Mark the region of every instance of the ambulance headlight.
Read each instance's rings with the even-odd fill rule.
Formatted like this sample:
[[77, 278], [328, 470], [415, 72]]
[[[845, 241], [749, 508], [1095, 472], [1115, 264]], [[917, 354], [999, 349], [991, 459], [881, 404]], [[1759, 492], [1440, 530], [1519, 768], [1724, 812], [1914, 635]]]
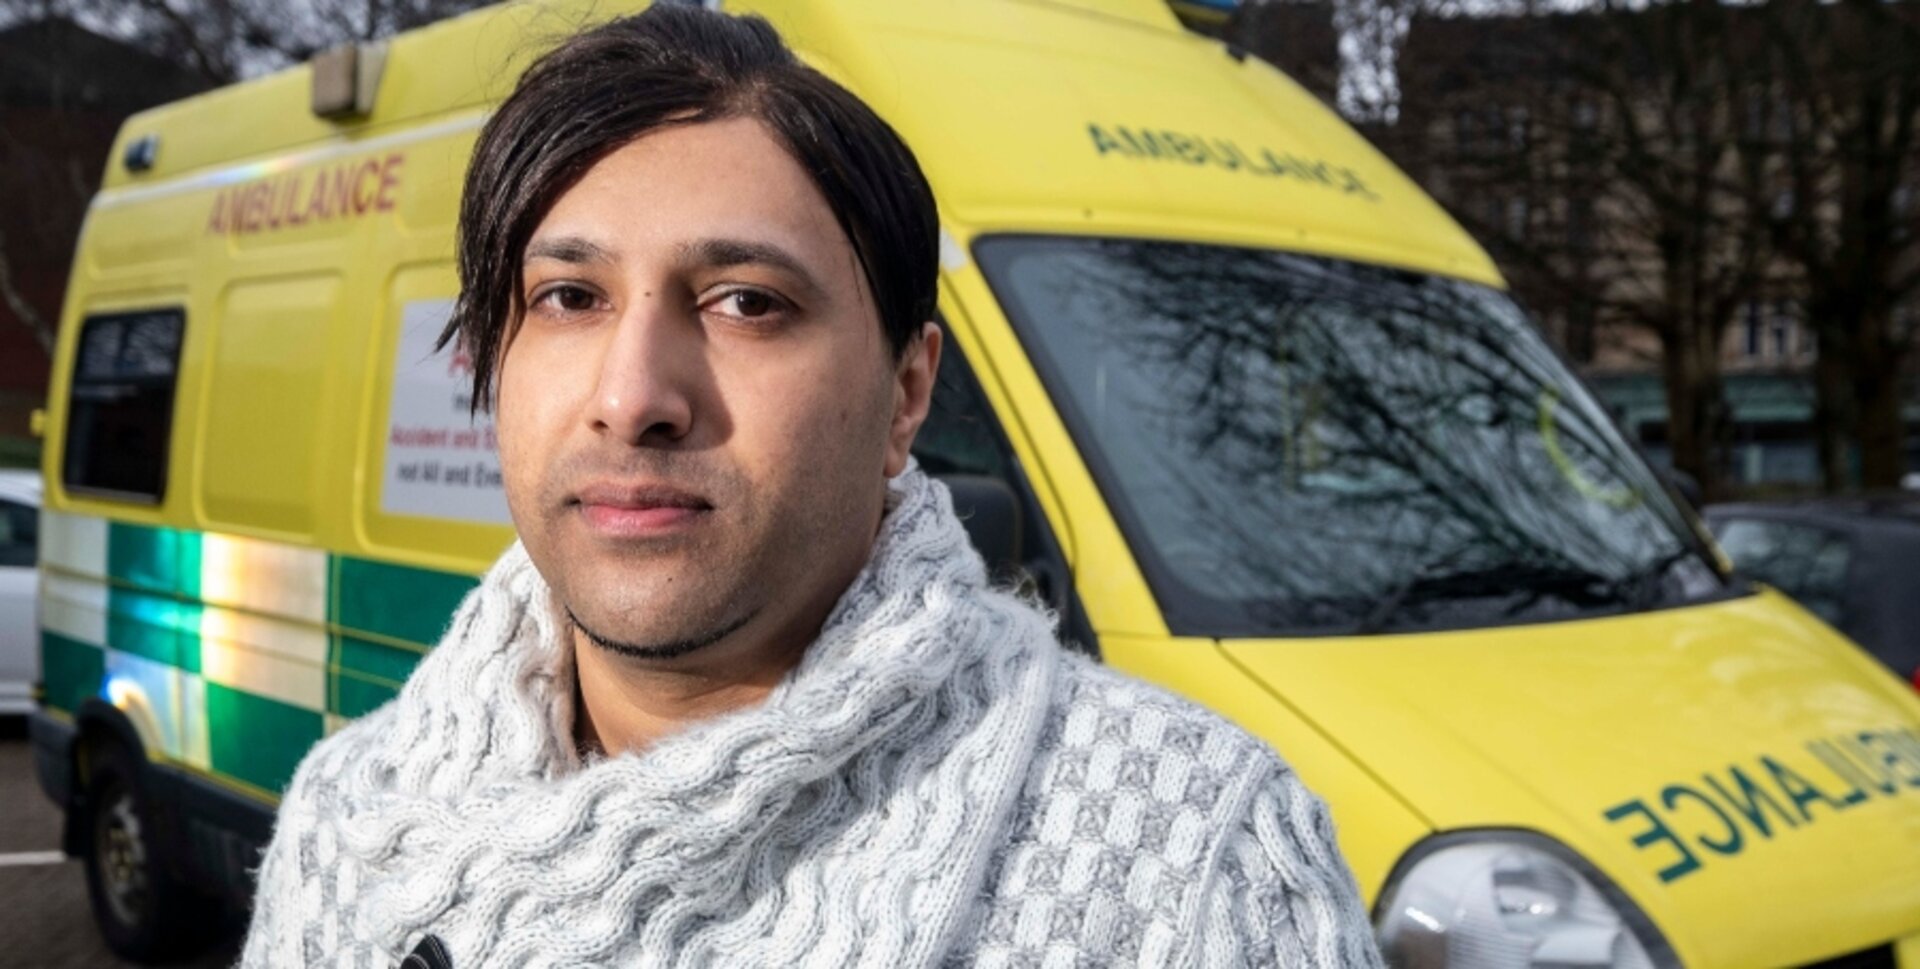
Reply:
[[1675, 955], [1644, 914], [1599, 872], [1564, 847], [1544, 837], [1517, 832], [1440, 836], [1410, 853], [1384, 891], [1377, 915], [1379, 939], [1388, 964], [1398, 969], [1667, 969], [1680, 966]]

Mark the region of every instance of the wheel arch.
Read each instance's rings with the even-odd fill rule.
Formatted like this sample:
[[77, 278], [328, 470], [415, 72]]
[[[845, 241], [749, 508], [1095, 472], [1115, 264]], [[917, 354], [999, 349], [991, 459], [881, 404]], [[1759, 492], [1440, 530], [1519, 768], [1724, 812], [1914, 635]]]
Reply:
[[84, 816], [83, 806], [91, 795], [90, 786], [92, 768], [107, 746], [122, 748], [135, 763], [136, 776], [128, 780], [137, 785], [145, 785], [145, 766], [149, 763], [147, 743], [141, 732], [125, 711], [99, 698], [89, 698], [82, 702], [74, 717], [76, 736], [70, 752], [72, 777], [69, 802], [65, 807], [62, 840], [63, 851], [73, 857], [83, 857], [88, 849], [86, 834], [75, 820]]

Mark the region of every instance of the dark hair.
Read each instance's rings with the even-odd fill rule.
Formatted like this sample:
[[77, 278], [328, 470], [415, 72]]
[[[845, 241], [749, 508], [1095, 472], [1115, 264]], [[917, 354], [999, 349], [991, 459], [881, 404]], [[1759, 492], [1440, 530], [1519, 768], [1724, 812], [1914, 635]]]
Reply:
[[939, 230], [933, 195], [911, 151], [892, 128], [852, 93], [797, 60], [770, 24], [756, 16], [735, 17], [689, 5], [662, 4], [574, 35], [535, 61], [483, 129], [468, 170], [460, 210], [457, 253], [462, 291], [439, 346], [461, 339], [474, 361], [474, 408], [489, 408], [498, 363], [524, 310], [520, 290], [521, 260], [534, 229], [553, 204], [599, 160], [640, 136], [666, 126], [751, 116], [763, 123], [795, 158], [824, 196], [855, 251], [878, 310], [880, 325], [897, 359], [934, 312]]

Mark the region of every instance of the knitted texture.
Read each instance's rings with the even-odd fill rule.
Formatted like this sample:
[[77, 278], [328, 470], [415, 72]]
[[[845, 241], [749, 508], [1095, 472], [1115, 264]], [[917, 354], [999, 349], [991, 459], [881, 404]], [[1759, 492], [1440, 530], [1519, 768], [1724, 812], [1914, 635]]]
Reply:
[[575, 751], [572, 649], [538, 573], [517, 544], [494, 566], [395, 700], [317, 745], [300, 766], [283, 802], [261, 875], [243, 967], [391, 966], [426, 932], [443, 939], [456, 966], [861, 966], [1278, 965], [1368, 967], [1380, 964], [1350, 876], [1337, 853], [1326, 811], [1270, 750], [1234, 727], [1176, 698], [1060, 652], [1044, 614], [990, 585], [943, 488], [912, 468], [892, 482], [886, 519], [872, 555], [794, 671], [760, 704], [713, 718], [629, 755], [583, 761]]

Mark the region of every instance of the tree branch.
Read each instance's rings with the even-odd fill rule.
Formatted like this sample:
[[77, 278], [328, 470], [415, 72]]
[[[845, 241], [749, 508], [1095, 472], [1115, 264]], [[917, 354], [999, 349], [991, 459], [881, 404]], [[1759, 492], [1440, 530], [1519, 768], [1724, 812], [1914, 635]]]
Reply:
[[54, 328], [18, 289], [12, 271], [11, 263], [6, 253], [6, 241], [4, 233], [0, 231], [0, 296], [19, 321], [31, 330], [42, 350], [51, 356], [54, 344]]

